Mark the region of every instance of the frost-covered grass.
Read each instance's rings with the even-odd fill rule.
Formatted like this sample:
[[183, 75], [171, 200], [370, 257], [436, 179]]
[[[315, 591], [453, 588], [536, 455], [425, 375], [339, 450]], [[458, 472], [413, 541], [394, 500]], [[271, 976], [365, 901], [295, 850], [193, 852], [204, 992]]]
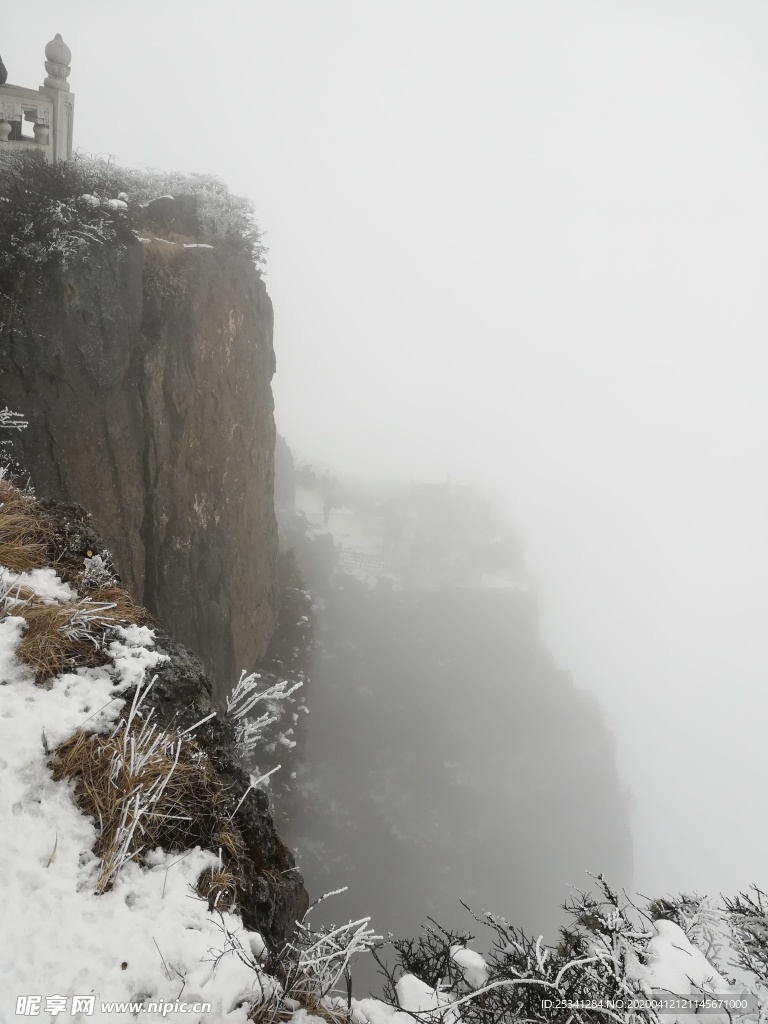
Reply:
[[[245, 1012], [229, 1013], [239, 994], [253, 991], [257, 977], [231, 956], [214, 971], [210, 951], [221, 946], [221, 924], [208, 913], [207, 904], [191, 897], [197, 877], [218, 860], [213, 853], [193, 849], [186, 857], [150, 851], [145, 865], [125, 862], [110, 891], [96, 895], [103, 864], [97, 854], [98, 824], [79, 810], [72, 785], [54, 781], [48, 765], [49, 752], [82, 729], [100, 737], [115, 727], [124, 704], [122, 694], [134, 687], [159, 661], [148, 627], [118, 628], [119, 638], [110, 643], [111, 666], [78, 670], [58, 676], [47, 690], [36, 685], [32, 672], [14, 655], [25, 626], [20, 616], [6, 616], [0, 623], [0, 739], [2, 782], [0, 789], [0, 870], [4, 879], [3, 922], [4, 969], [0, 983], [0, 1020], [12, 1020], [20, 994], [96, 995], [101, 999], [128, 1000], [138, 997], [175, 1001], [184, 981], [188, 1000], [196, 993], [214, 1005], [208, 1020], [245, 1020]], [[238, 920], [224, 917], [233, 932], [242, 927]], [[97, 1012], [92, 1020], [115, 1020]]]
[[0, 470], [0, 502], [3, 512], [0, 522], [0, 565], [6, 569], [22, 572], [45, 566], [48, 556], [48, 545], [50, 538], [50, 526], [45, 518], [37, 513], [34, 499], [9, 483]]

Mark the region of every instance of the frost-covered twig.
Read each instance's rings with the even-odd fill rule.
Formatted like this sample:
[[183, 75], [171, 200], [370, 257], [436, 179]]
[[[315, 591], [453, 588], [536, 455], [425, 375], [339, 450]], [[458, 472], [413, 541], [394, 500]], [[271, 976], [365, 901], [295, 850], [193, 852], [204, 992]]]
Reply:
[[7, 406], [0, 411], [0, 428], [9, 429], [22, 430], [28, 427], [28, 421], [24, 419], [23, 414], [10, 410]]
[[[286, 679], [266, 683], [262, 674], [254, 672], [247, 674], [243, 671], [238, 682], [227, 699], [227, 713], [235, 722], [236, 741], [241, 757], [246, 760], [253, 757], [260, 748], [271, 753], [278, 744], [289, 748], [295, 745], [292, 728], [278, 733], [277, 737], [267, 738], [269, 728], [279, 722], [288, 704], [295, 703], [294, 693], [304, 685], [302, 681], [291, 683]], [[249, 717], [257, 706], [266, 709], [257, 718]]]
[[[280, 988], [265, 999], [260, 1020], [279, 1019], [281, 1007], [300, 1006], [311, 1012], [319, 1010], [325, 1018], [341, 1019], [348, 1018], [351, 1005], [351, 965], [354, 958], [375, 948], [381, 941], [381, 936], [375, 934], [370, 927], [370, 918], [366, 917], [341, 926], [313, 928], [308, 919], [311, 912], [319, 903], [346, 890], [342, 888], [321, 897], [313, 903], [301, 921], [296, 923], [296, 933], [293, 939], [269, 955], [265, 968], [280, 984]], [[345, 979], [344, 993], [336, 988]], [[341, 1005], [347, 1008], [340, 1012]]]
[[261, 674], [255, 672], [247, 675], [244, 670], [238, 682], [227, 699], [227, 712], [234, 719], [240, 719], [249, 714], [257, 703], [265, 703], [269, 708], [274, 703], [287, 700], [297, 690], [302, 686], [303, 682], [297, 682], [292, 685], [286, 680], [281, 680], [263, 689], [259, 690]]
[[0, 614], [17, 614], [24, 606], [29, 604], [33, 596], [29, 592], [23, 597], [23, 589], [20, 579], [20, 573], [13, 576], [3, 574], [0, 578]]
[[87, 598], [82, 598], [72, 615], [61, 628], [62, 634], [70, 641], [86, 641], [98, 648], [103, 645], [103, 635], [94, 634], [94, 627], [110, 628], [115, 625], [114, 619], [104, 614], [116, 607], [115, 602], [94, 602]]

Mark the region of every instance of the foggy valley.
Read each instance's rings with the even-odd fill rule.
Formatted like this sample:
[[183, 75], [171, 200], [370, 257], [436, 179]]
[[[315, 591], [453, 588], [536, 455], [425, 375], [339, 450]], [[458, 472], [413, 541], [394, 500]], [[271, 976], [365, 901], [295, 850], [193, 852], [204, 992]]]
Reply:
[[540, 636], [535, 591], [512, 526], [494, 517], [488, 500], [450, 482], [382, 487], [335, 479], [308, 466], [294, 470], [288, 449], [278, 442], [276, 501], [284, 545], [292, 552], [314, 598], [316, 638], [304, 700], [309, 711], [288, 784], [285, 829], [312, 890], [319, 892], [349, 886], [349, 893], [325, 909], [325, 916], [353, 915], [363, 893], [376, 927], [399, 936], [416, 933], [428, 917], [458, 929], [470, 923], [459, 899], [478, 911], [499, 905], [527, 931], [555, 934], [566, 921], [558, 907], [569, 895], [564, 880], [583, 885], [586, 870], [603, 871], [617, 886], [631, 886], [632, 858], [627, 795], [618, 778], [613, 739], [595, 700], [575, 690], [570, 673], [557, 670]]
[[[672, 1022], [692, 1009], [642, 1004], [652, 996], [720, 998], [715, 1019], [764, 1021], [768, 996], [761, 735], [768, 667], [767, 189], [768, 8], [757, 0], [253, 0], [137, 2], [123, 12], [86, 0], [4, 11], [0, 67], [0, 710], [0, 868], [8, 880], [0, 1022], [40, 1012], [93, 1020], [360, 1024]], [[56, 935], [55, 950], [39, 948], [44, 927]]]

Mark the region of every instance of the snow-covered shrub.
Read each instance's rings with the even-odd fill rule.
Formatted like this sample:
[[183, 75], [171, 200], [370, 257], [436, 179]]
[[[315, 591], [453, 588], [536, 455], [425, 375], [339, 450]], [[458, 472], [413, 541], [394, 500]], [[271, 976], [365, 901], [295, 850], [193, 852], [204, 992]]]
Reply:
[[[0, 616], [13, 612], [26, 620], [24, 635], [17, 650], [17, 657], [33, 669], [37, 683], [43, 683], [66, 669], [105, 663], [109, 659], [105, 649], [118, 627], [147, 624], [150, 620], [148, 615], [118, 583], [107, 552], [85, 559], [79, 571], [66, 574], [58, 564], [59, 574], [69, 575], [79, 594], [53, 603], [36, 600], [28, 587], [3, 573], [0, 595]], [[0, 567], [12, 573], [22, 574], [45, 567], [55, 555], [54, 530], [51, 519], [33, 496], [20, 490], [8, 481], [0, 469]]]
[[113, 566], [110, 552], [105, 550], [100, 553], [84, 558], [83, 567], [76, 580], [79, 590], [89, 592], [115, 587], [118, 583], [118, 578]]
[[729, 966], [738, 968], [754, 981], [753, 991], [761, 1006], [764, 1019], [768, 1018], [768, 895], [754, 884], [750, 892], [738, 894], [734, 899], [724, 898], [723, 903], [730, 927], [731, 946], [735, 955]]
[[12, 411], [6, 406], [3, 410], [0, 410], [0, 428], [20, 430], [25, 429], [29, 424], [20, 413]]
[[0, 620], [7, 615], [13, 615], [17, 616], [23, 614], [23, 608], [33, 602], [36, 597], [34, 590], [22, 583], [19, 574], [5, 574], [0, 577]]
[[729, 900], [685, 895], [634, 903], [611, 888], [601, 876], [594, 876], [594, 892], [579, 892], [565, 907], [573, 923], [561, 930], [561, 941], [551, 948], [489, 912], [474, 921], [490, 929], [493, 940], [490, 951], [482, 955], [469, 947], [476, 937], [468, 932], [448, 932], [431, 920], [419, 938], [393, 941], [396, 959], [392, 968], [374, 953], [386, 980], [385, 1001], [390, 1012], [399, 1008], [425, 1024], [495, 1024], [502, 1021], [553, 1022], [560, 1024], [671, 1024], [697, 1012], [718, 1024], [768, 1021], [768, 895], [756, 887]]
[[93, 191], [99, 196], [118, 196], [125, 202], [129, 209], [146, 204], [160, 197], [190, 195], [198, 198], [197, 214], [202, 234], [202, 241], [216, 245], [225, 245], [248, 256], [259, 266], [264, 263], [266, 252], [255, 216], [254, 204], [250, 199], [232, 194], [226, 184], [216, 176], [208, 174], [194, 174], [148, 168], [134, 168], [124, 167], [112, 161], [79, 153], [78, 158], [81, 167], [87, 168]]
[[94, 164], [77, 158], [50, 164], [23, 153], [7, 158], [0, 172], [0, 325], [13, 319], [18, 311], [18, 301], [25, 288], [39, 285], [47, 269], [54, 265], [66, 265], [76, 257], [86, 257], [90, 252], [116, 240], [128, 229], [127, 210], [93, 200], [94, 185], [100, 177]]
[[165, 195], [191, 195], [197, 197], [197, 215], [203, 242], [225, 246], [250, 257], [259, 268], [267, 255], [255, 217], [253, 202], [232, 194], [222, 180], [214, 176], [121, 167], [113, 161], [76, 153], [72, 159], [49, 164], [23, 153], [7, 158], [0, 170], [0, 327], [12, 321], [19, 314], [21, 293], [31, 285], [39, 285], [47, 269], [54, 265], [65, 266], [75, 258], [87, 258], [101, 247], [128, 238], [131, 226], [137, 221], [138, 207]]
[[393, 941], [397, 959], [393, 968], [379, 961], [387, 982], [385, 1000], [400, 1009], [404, 976], [416, 978], [433, 993], [433, 1010], [418, 1019], [472, 1022], [517, 1020], [583, 1024], [599, 1022], [658, 1022], [656, 1010], [641, 1003], [650, 993], [645, 965], [648, 946], [655, 933], [649, 918], [597, 876], [596, 893], [580, 892], [565, 908], [574, 919], [573, 927], [564, 929], [558, 947], [547, 947], [540, 938], [529, 937], [502, 918], [489, 913], [476, 920], [491, 930], [492, 949], [484, 958], [467, 947], [474, 937], [467, 932], [451, 933], [432, 922], [418, 940]]
[[232, 194], [224, 182], [215, 175], [192, 174], [148, 168], [140, 169], [126, 168], [102, 161], [105, 184], [104, 190], [113, 193], [116, 188], [121, 188], [127, 196], [129, 204], [141, 205], [164, 195], [191, 195], [198, 198], [197, 214], [202, 232], [202, 241], [215, 245], [225, 245], [250, 257], [258, 267], [264, 264], [267, 250], [263, 244], [261, 233], [255, 218], [255, 207], [250, 199]]

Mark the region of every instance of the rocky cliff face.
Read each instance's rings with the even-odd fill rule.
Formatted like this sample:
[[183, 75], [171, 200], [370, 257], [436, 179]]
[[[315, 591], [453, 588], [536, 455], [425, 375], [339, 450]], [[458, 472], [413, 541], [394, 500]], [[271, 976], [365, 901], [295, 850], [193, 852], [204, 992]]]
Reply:
[[225, 248], [196, 245], [195, 202], [163, 200], [144, 211], [140, 235], [48, 276], [45, 293], [25, 295], [25, 319], [0, 339], [0, 402], [24, 413], [30, 426], [18, 440], [19, 457], [40, 493], [88, 507], [129, 589], [183, 642], [197, 651], [219, 688], [228, 690], [239, 674], [263, 656], [275, 623], [274, 579], [277, 542], [272, 496], [275, 434], [270, 380], [274, 369], [271, 304], [264, 285], [249, 259]]

